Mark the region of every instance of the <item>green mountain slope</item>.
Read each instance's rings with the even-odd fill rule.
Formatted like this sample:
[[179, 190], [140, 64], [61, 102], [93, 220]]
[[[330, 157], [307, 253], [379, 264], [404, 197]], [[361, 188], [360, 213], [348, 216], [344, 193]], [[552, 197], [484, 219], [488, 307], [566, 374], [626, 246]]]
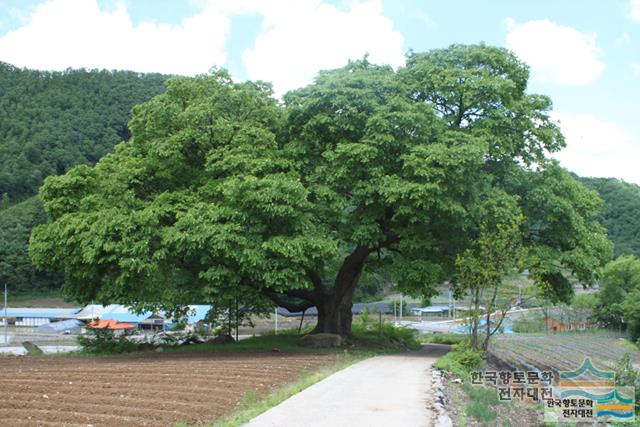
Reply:
[[640, 186], [632, 184], [613, 178], [580, 178], [581, 182], [586, 186], [597, 191], [606, 203], [599, 220], [608, 229], [609, 237], [614, 243], [615, 257], [624, 254], [631, 254], [640, 257]]
[[116, 144], [129, 138], [128, 124], [132, 107], [164, 91], [166, 76], [158, 74], [142, 74], [124, 71], [69, 70], [62, 72], [46, 72], [22, 69], [0, 62], [0, 286], [7, 284], [13, 294], [45, 293], [62, 285], [60, 275], [37, 272], [31, 264], [28, 255], [28, 242], [32, 227], [47, 220], [36, 192], [48, 175], [64, 173], [75, 165], [86, 163], [92, 164], [112, 150]]
[[70, 70], [63, 72], [46, 72], [21, 69], [0, 62], [0, 195], [3, 206], [23, 200], [35, 194], [46, 176], [63, 173], [75, 165], [83, 163], [94, 163], [113, 148], [116, 143], [130, 138], [127, 125], [132, 107], [162, 92], [166, 76], [155, 74], [143, 75], [135, 72]]

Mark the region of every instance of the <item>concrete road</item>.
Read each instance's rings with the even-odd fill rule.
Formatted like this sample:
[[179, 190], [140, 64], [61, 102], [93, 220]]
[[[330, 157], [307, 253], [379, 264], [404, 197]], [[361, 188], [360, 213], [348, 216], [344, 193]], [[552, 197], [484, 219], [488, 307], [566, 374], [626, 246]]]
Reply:
[[324, 379], [255, 418], [244, 426], [252, 427], [331, 426], [368, 427], [385, 426], [421, 427], [433, 425], [432, 414], [428, 409], [431, 381], [430, 366], [435, 360], [448, 351], [449, 346], [431, 344], [418, 351], [394, 355], [374, 357], [353, 365]]

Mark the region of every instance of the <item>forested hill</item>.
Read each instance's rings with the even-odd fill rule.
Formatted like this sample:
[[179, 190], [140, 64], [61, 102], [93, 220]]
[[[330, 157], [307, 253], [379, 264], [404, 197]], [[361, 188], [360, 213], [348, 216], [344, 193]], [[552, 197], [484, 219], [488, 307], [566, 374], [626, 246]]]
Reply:
[[586, 186], [597, 191], [605, 202], [604, 210], [599, 219], [602, 224], [607, 228], [609, 237], [614, 243], [614, 249], [616, 257], [622, 254], [632, 254], [640, 257], [640, 186], [622, 181], [614, 178], [580, 178], [581, 182]]
[[0, 287], [6, 283], [13, 294], [28, 293], [45, 293], [60, 286], [60, 276], [37, 272], [31, 264], [28, 255], [28, 242], [32, 227], [46, 220], [41, 204], [36, 195], [44, 179], [51, 174], [62, 174], [77, 164], [88, 163], [93, 164], [120, 142], [129, 138], [128, 124], [133, 106], [143, 102], [164, 91], [166, 76], [158, 74], [145, 74], [123, 71], [102, 71], [70, 70], [62, 72], [47, 72], [22, 69], [0, 62]]
[[62, 174], [75, 165], [83, 163], [94, 163], [113, 148], [116, 143], [130, 138], [127, 125], [132, 107], [162, 92], [166, 76], [122, 71], [102, 71], [70, 70], [62, 72], [47, 72], [21, 69], [0, 61], [0, 210], [36, 194], [45, 177], [54, 174]]

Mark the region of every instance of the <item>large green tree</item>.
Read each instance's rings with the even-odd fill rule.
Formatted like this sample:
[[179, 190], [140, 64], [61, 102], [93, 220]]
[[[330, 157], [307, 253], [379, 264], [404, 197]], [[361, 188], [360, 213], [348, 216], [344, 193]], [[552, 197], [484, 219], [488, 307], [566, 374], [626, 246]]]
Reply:
[[[625, 311], [636, 303], [640, 294], [635, 290], [640, 290], [640, 260], [633, 256], [628, 255], [619, 257], [606, 265], [604, 271], [601, 288], [597, 295], [597, 303], [595, 311], [595, 315], [596, 319], [605, 325], [618, 328], [622, 326], [624, 317], [626, 316]], [[626, 302], [627, 309], [622, 304]], [[636, 291], [632, 298], [630, 295]]]
[[508, 51], [490, 46], [458, 46], [408, 56], [407, 66], [399, 71], [360, 60], [336, 70], [321, 72], [311, 85], [285, 94], [283, 106], [271, 98], [270, 86], [262, 83], [234, 83], [224, 71], [194, 78], [175, 78], [168, 83], [167, 92], [135, 108], [130, 127], [132, 137], [94, 167], [80, 166], [61, 177], [49, 178], [40, 192], [51, 222], [36, 229], [31, 238], [30, 255], [39, 266], [64, 271], [66, 292], [79, 299], [171, 306], [218, 298], [228, 293], [249, 299], [265, 298], [292, 310], [318, 307], [317, 331], [350, 335], [352, 298], [364, 271], [385, 270], [405, 293], [430, 296], [440, 282], [453, 276], [456, 257], [479, 238], [493, 199], [506, 199], [523, 214], [523, 239], [532, 254], [530, 267], [539, 283], [552, 292], [566, 284], [565, 274], [574, 274], [588, 283], [611, 251], [607, 239], [592, 218], [597, 212], [599, 200], [544, 155], [563, 147], [562, 135], [547, 115], [552, 103], [546, 97], [525, 94], [528, 68]]

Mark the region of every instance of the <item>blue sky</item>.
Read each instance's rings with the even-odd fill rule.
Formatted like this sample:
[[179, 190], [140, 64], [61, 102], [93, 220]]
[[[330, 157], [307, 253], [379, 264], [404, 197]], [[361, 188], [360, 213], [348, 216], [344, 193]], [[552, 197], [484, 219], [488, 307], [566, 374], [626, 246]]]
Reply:
[[0, 61], [37, 69], [93, 68], [126, 69], [191, 75], [206, 72], [213, 66], [227, 67], [237, 79], [260, 79], [272, 81], [278, 94], [310, 82], [319, 69], [339, 67], [348, 60], [369, 53], [372, 61], [400, 66], [407, 50], [421, 51], [448, 46], [453, 43], [486, 43], [510, 48], [531, 66], [532, 76], [528, 91], [550, 95], [554, 102], [554, 114], [567, 138], [568, 148], [556, 156], [566, 168], [587, 176], [611, 176], [640, 184], [640, 133], [636, 127], [637, 101], [640, 96], [640, 0], [559, 0], [553, 1], [461, 0], [457, 2], [402, 0], [93, 0], [3, 0], [0, 4]]

